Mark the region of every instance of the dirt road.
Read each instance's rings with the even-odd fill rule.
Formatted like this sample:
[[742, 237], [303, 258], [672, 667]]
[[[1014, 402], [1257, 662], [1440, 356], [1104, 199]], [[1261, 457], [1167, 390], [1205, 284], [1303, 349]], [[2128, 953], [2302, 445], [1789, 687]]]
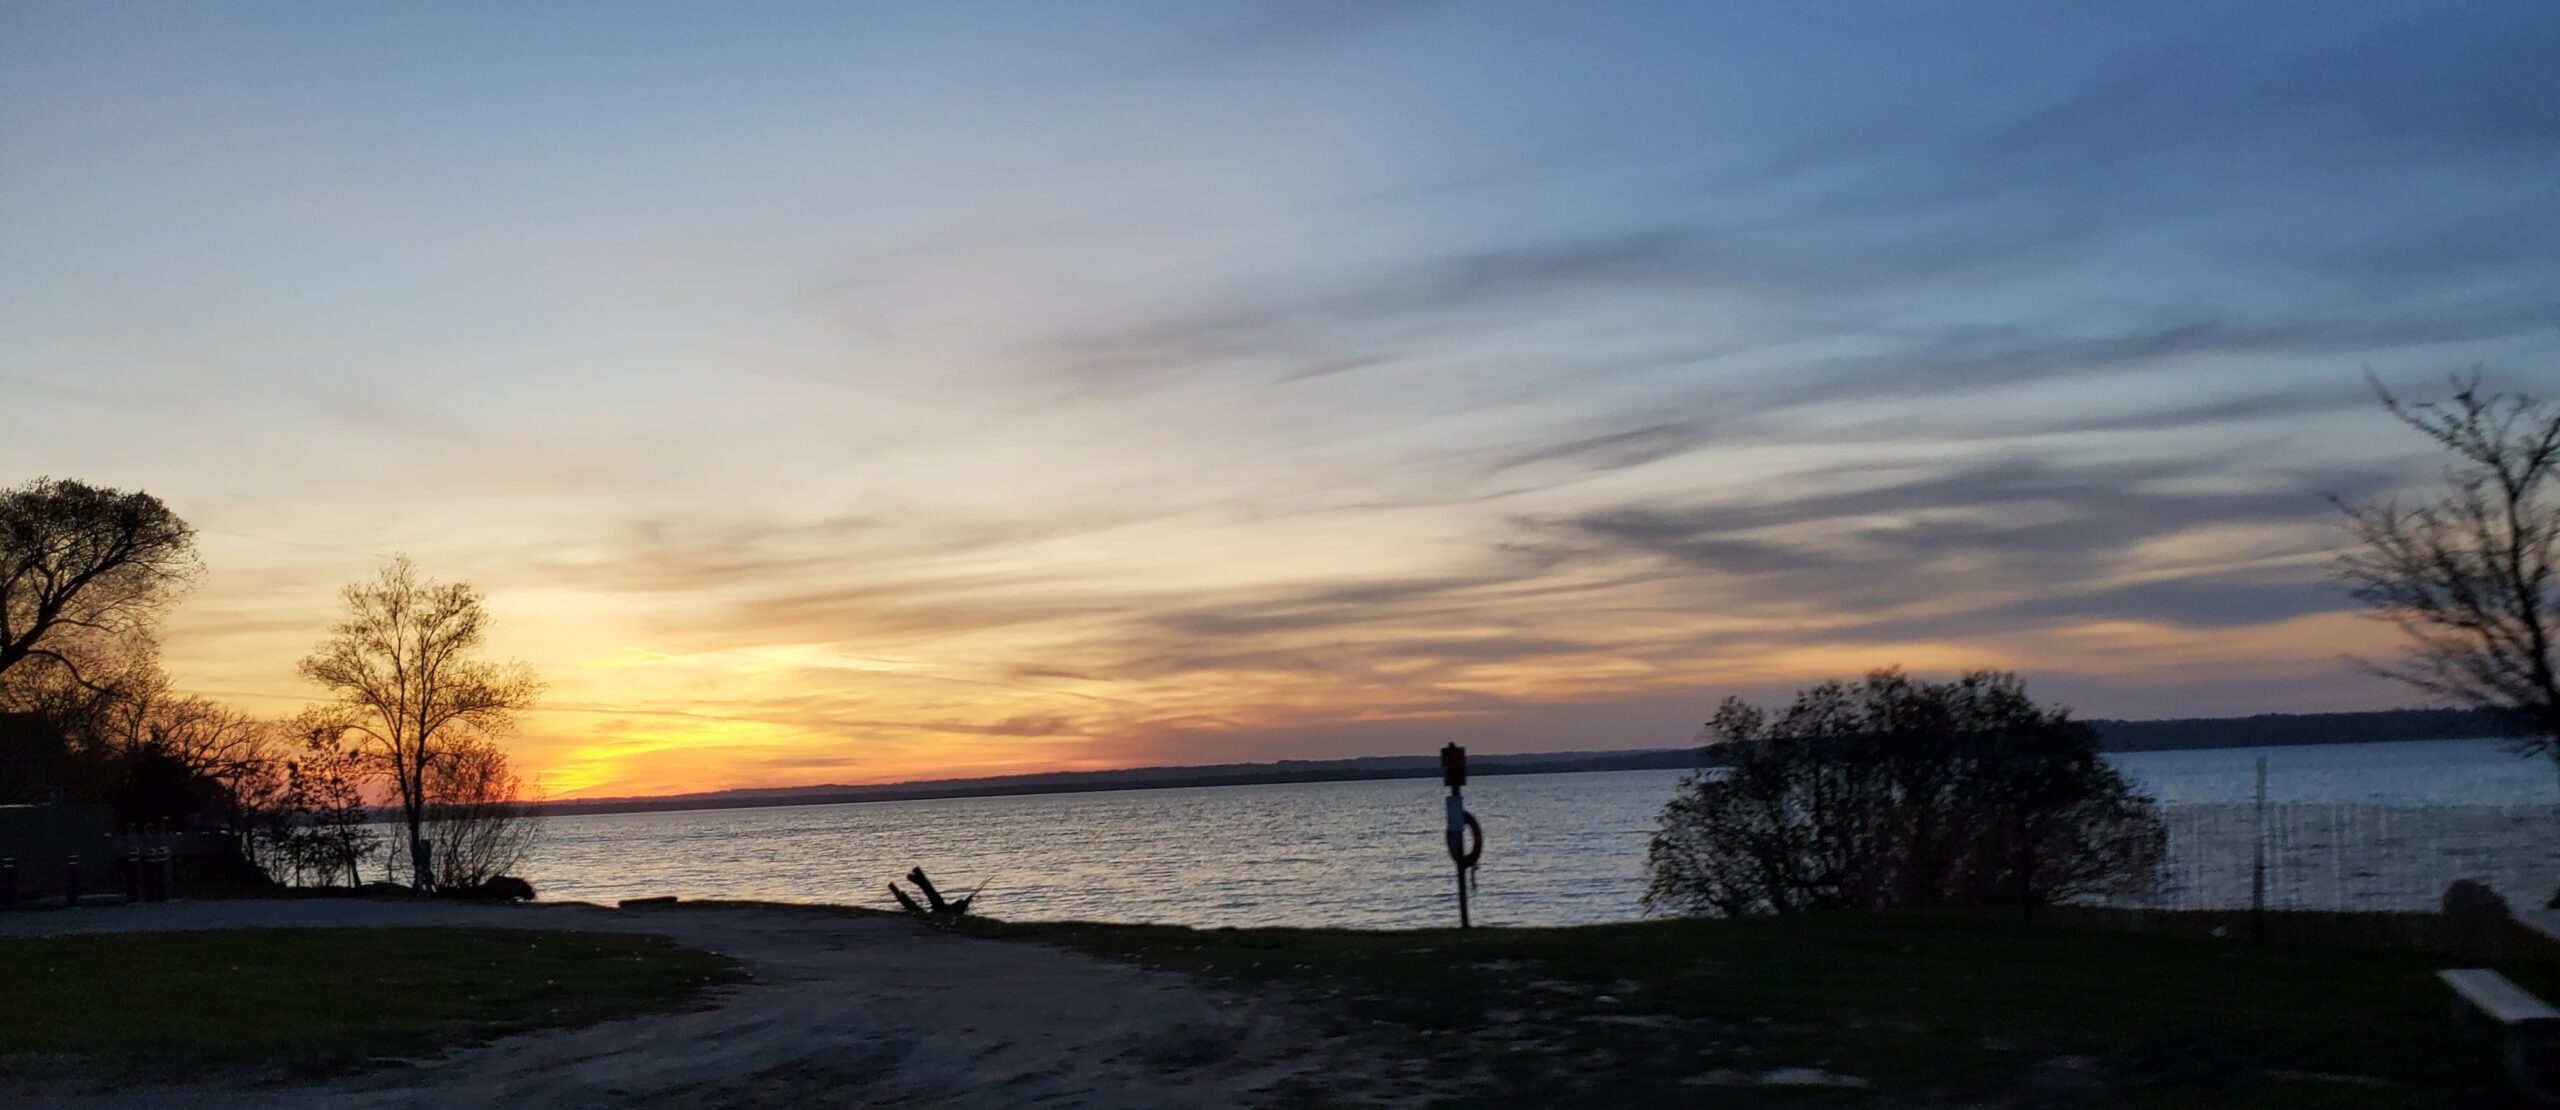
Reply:
[[1220, 993], [1176, 977], [1033, 944], [976, 940], [941, 934], [897, 918], [800, 907], [606, 909], [586, 906], [488, 906], [313, 900], [208, 902], [0, 915], [0, 936], [149, 929], [450, 924], [653, 933], [742, 960], [752, 981], [717, 991], [704, 1009], [521, 1035], [328, 1082], [44, 1092], [0, 1087], [0, 1101], [32, 1106], [347, 1107], [711, 1107], [789, 1105], [1217, 1107], [1324, 1101], [1327, 1094], [1375, 1093], [1392, 1069], [1343, 1039], [1322, 1037], [1284, 1004]]

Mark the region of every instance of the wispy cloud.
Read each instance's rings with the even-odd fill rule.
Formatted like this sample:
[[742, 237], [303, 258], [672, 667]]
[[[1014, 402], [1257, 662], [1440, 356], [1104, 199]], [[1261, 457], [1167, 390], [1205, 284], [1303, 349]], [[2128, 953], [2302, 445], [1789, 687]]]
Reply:
[[[514, 32], [355, 10], [319, 19], [232, 8], [19, 20], [0, 41], [11, 199], [0, 248], [0, 465], [150, 487], [204, 528], [214, 571], [167, 636], [181, 678], [288, 709], [337, 585], [393, 549], [490, 589], [504, 649], [551, 675], [556, 701], [517, 742], [562, 791], [604, 792], [1426, 748], [1455, 733], [1492, 748], [1680, 744], [1714, 698], [1882, 664], [2016, 666], [2091, 713], [2381, 705], [2397, 698], [2334, 659], [2390, 641], [2321, 582], [2330, 493], [2364, 495], [2428, 473], [2365, 393], [2363, 371], [2416, 387], [2472, 362], [2509, 384], [2560, 389], [2560, 115], [2560, 8], [1882, 9], [1845, 20], [1689, 4], [1595, 10], [1294, 2], [1240, 7], [876, 12], [635, 21], [561, 8]], [[579, 43], [576, 67], [526, 43]]]

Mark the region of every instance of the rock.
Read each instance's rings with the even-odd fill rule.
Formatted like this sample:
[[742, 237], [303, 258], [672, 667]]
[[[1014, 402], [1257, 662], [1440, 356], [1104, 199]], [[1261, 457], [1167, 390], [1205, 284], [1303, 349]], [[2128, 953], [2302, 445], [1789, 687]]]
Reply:
[[529, 882], [518, 876], [495, 876], [480, 887], [482, 896], [513, 901], [529, 902], [536, 899], [536, 892]]
[[2483, 883], [2470, 879], [2460, 879], [2447, 886], [2441, 900], [2441, 911], [2447, 918], [2481, 920], [2504, 920], [2511, 917], [2511, 911], [2505, 899]]
[[537, 896], [528, 881], [512, 876], [496, 876], [475, 886], [440, 889], [437, 893], [439, 897], [461, 900], [530, 902]]

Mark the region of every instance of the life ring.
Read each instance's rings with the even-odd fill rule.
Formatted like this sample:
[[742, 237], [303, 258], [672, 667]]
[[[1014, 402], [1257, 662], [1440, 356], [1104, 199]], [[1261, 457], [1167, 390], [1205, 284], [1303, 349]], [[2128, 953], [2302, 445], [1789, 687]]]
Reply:
[[1461, 813], [1466, 832], [1473, 832], [1473, 842], [1471, 848], [1464, 843], [1464, 833], [1458, 830], [1450, 830], [1446, 833], [1448, 853], [1461, 869], [1473, 871], [1476, 867], [1484, 849], [1484, 835], [1480, 824], [1471, 812]]

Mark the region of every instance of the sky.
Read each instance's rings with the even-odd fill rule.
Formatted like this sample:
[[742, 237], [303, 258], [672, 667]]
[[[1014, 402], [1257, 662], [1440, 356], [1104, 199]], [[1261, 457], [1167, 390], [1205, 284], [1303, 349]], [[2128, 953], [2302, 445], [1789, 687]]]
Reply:
[[2327, 499], [2423, 490], [2436, 463], [2376, 405], [2366, 375], [2423, 398], [2472, 365], [2505, 389], [2560, 389], [2560, 4], [1611, 3], [258, 5], [0, 4], [0, 485], [50, 475], [152, 491], [197, 527], [207, 572], [160, 634], [178, 685], [277, 715], [319, 696], [294, 667], [327, 630], [340, 588], [399, 552], [488, 594], [495, 655], [526, 660], [550, 685], [512, 746], [555, 798], [1357, 754], [1669, 747], [1688, 743], [1716, 703], [1879, 667], [2011, 669], [2082, 716], [2155, 717], [2375, 708], [2417, 700], [2357, 668], [2397, 643], [2323, 579], [2341, 535]]

